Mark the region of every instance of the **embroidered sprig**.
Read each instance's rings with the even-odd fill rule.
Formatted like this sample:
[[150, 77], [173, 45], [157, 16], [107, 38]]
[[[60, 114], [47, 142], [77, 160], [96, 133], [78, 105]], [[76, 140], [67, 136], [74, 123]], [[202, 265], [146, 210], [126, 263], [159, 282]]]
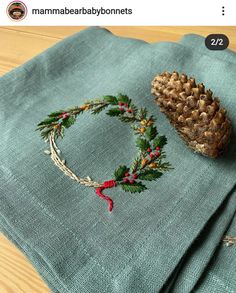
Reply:
[[[137, 108], [129, 97], [120, 93], [118, 96], [105, 96], [99, 100], [88, 101], [81, 106], [72, 108], [67, 110], [62, 110], [51, 113], [48, 117], [38, 124], [37, 130], [39, 130], [43, 139], [50, 141], [50, 146], [51, 150], [49, 153], [57, 166], [67, 175], [81, 183], [96, 188], [96, 194], [108, 201], [110, 212], [113, 207], [113, 202], [111, 198], [102, 193], [103, 189], [119, 186], [126, 192], [141, 192], [148, 188], [142, 182], [156, 180], [162, 176], [164, 172], [171, 169], [170, 163], [164, 160], [166, 156], [163, 148], [167, 141], [166, 136], [159, 136], [155, 124], [155, 120], [153, 116], [149, 116], [146, 108]], [[130, 166], [124, 165], [118, 167], [115, 171], [112, 179], [100, 184], [91, 180], [89, 176], [84, 179], [77, 176], [66, 166], [65, 161], [61, 160], [55, 140], [59, 137], [63, 137], [65, 129], [69, 128], [75, 123], [78, 116], [86, 111], [91, 111], [92, 114], [98, 114], [108, 107], [106, 114], [112, 117], [116, 117], [121, 121], [125, 123], [130, 123], [136, 137], [136, 145], [138, 149], [138, 153], [136, 157], [133, 161]]]

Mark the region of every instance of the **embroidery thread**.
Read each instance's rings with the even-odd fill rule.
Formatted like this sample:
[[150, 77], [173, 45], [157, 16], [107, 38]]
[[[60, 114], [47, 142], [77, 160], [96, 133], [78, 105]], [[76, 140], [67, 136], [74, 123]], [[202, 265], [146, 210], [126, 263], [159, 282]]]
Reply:
[[229, 247], [235, 244], [236, 244], [236, 236], [231, 236], [227, 235], [223, 238], [223, 243], [224, 241], [225, 245]]
[[[56, 166], [60, 168], [67, 176], [83, 185], [94, 188], [97, 195], [108, 202], [108, 210], [112, 212], [113, 206], [113, 201], [110, 197], [103, 194], [104, 189], [120, 186], [125, 192], [140, 193], [148, 188], [142, 182], [156, 180], [161, 177], [163, 173], [171, 169], [170, 163], [165, 161], [166, 156], [163, 148], [167, 141], [166, 137], [158, 135], [157, 127], [154, 124], [155, 120], [153, 116], [148, 116], [148, 112], [146, 108], [137, 108], [129, 97], [122, 94], [115, 96], [105, 96], [99, 100], [88, 101], [81, 106], [72, 108], [67, 110], [59, 110], [48, 115], [48, 117], [38, 124], [37, 130], [41, 132], [42, 138], [50, 143], [50, 151], [46, 150], [45, 153], [50, 155]], [[56, 144], [56, 139], [60, 137], [63, 138], [65, 129], [69, 128], [75, 123], [78, 116], [86, 111], [91, 111], [92, 114], [97, 114], [101, 112], [108, 107], [106, 114], [112, 117], [116, 117], [121, 121], [125, 123], [130, 123], [135, 135], [137, 136], [136, 145], [139, 151], [138, 154], [129, 167], [122, 165], [117, 168], [114, 173], [113, 179], [100, 183], [95, 182], [88, 176], [85, 178], [81, 178], [73, 173], [73, 171], [67, 167], [66, 162], [61, 157], [61, 153]]]

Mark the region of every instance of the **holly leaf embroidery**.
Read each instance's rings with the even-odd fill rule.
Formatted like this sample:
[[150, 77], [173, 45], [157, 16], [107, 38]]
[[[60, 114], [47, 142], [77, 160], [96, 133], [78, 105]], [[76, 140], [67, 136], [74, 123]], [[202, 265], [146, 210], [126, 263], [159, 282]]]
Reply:
[[118, 98], [118, 101], [129, 105], [131, 103], [131, 99], [129, 99], [129, 97], [127, 95], [119, 94], [117, 98]]
[[150, 181], [155, 180], [159, 178], [164, 174], [156, 170], [148, 169], [150, 170], [145, 170], [139, 173], [138, 179], [139, 178], [141, 180], [145, 180]]
[[115, 96], [111, 96], [107, 95], [109, 96], [104, 96], [103, 99], [108, 103], [112, 105], [117, 105], [118, 103], [118, 101], [116, 97]]
[[62, 124], [65, 128], [69, 128], [71, 126], [76, 122], [76, 118], [73, 116], [69, 116], [69, 117], [63, 120]]
[[147, 187], [140, 182], [134, 182], [133, 184], [127, 183], [121, 183], [121, 185], [122, 189], [126, 192], [137, 193], [137, 192], [139, 193], [145, 190], [146, 188]]
[[145, 133], [147, 137], [150, 141], [154, 139], [155, 138], [157, 134], [157, 130], [156, 126], [151, 126], [147, 127], [147, 128]]
[[129, 167], [128, 169], [124, 164], [123, 166], [119, 166], [115, 171], [114, 173], [115, 181], [119, 181], [123, 179], [125, 175], [125, 173], [129, 171]]
[[119, 116], [121, 114], [121, 110], [117, 107], [113, 108], [109, 109], [109, 110], [106, 114], [110, 116]]
[[137, 138], [136, 142], [136, 146], [142, 151], [146, 151], [150, 146], [150, 144], [146, 139], [138, 138]]
[[162, 148], [167, 142], [167, 138], [164, 136], [161, 136], [157, 137], [156, 140], [155, 138], [153, 142], [153, 146], [154, 148], [158, 147]]

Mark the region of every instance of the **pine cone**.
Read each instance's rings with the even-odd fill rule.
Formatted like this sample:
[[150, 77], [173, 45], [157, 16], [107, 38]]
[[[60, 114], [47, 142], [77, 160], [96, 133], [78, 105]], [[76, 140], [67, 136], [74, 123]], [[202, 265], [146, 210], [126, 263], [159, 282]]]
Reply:
[[187, 144], [189, 147], [202, 154], [214, 158], [220, 155], [230, 141], [231, 127], [230, 120], [227, 118], [225, 109], [220, 107], [220, 103], [218, 98], [213, 98], [211, 90], [206, 90], [203, 84], [196, 84], [194, 78], [189, 78], [184, 74], [182, 74], [165, 72], [156, 76], [152, 82], [152, 93], [156, 98], [157, 103], [160, 107], [160, 109], [167, 117]]

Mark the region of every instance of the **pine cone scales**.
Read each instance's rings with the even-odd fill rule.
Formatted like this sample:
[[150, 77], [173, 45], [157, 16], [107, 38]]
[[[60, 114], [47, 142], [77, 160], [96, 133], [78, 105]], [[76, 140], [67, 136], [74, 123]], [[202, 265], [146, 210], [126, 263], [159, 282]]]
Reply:
[[230, 120], [227, 118], [225, 109], [220, 107], [220, 103], [218, 98], [213, 98], [211, 90], [205, 90], [204, 84], [196, 84], [195, 79], [190, 77], [190, 78], [183, 74], [165, 72], [156, 76], [152, 82], [152, 93], [156, 98], [157, 104], [160, 106], [160, 110], [165, 113], [165, 114], [189, 147], [202, 154], [214, 158], [220, 155], [230, 141], [231, 127]]

